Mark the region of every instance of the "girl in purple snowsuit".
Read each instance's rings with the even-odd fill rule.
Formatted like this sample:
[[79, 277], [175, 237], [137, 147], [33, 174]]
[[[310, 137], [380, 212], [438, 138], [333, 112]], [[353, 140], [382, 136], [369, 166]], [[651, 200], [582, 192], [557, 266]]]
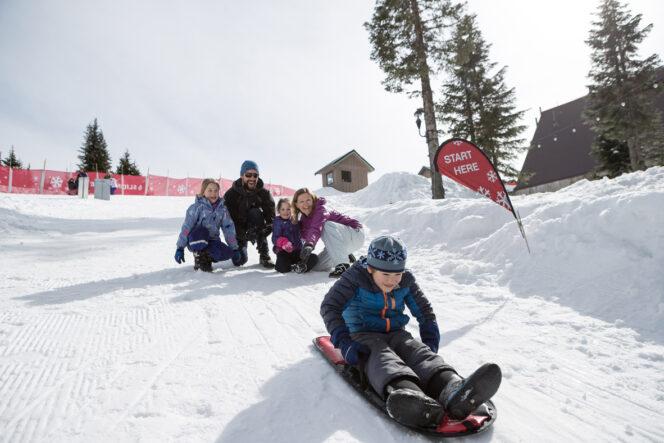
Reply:
[[300, 260], [300, 255], [302, 247], [299, 226], [291, 217], [291, 206], [288, 198], [283, 198], [278, 201], [277, 208], [278, 216], [273, 220], [272, 241], [274, 246], [273, 250], [277, 256], [275, 267], [276, 272], [285, 273], [292, 271], [299, 273], [303, 273], [309, 271], [316, 265], [318, 258], [316, 254], [310, 254], [307, 260], [302, 262]]
[[338, 278], [344, 271], [350, 267], [349, 262], [355, 261], [352, 253], [364, 244], [364, 234], [361, 223], [354, 219], [333, 210], [329, 210], [325, 207], [326, 199], [317, 197], [305, 187], [297, 190], [293, 198], [294, 218], [299, 224], [303, 244], [301, 257], [304, 262], [314, 248], [319, 239], [323, 241], [325, 247], [318, 257], [318, 262], [314, 269], [324, 271], [331, 270], [330, 277]]

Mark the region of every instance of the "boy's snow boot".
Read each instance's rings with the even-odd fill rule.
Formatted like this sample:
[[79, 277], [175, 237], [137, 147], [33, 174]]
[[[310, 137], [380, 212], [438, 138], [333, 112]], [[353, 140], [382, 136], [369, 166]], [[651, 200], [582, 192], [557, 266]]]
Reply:
[[337, 265], [336, 265], [334, 269], [330, 274], [329, 272], [329, 277], [334, 278], [339, 278], [346, 270], [350, 268], [350, 265], [346, 263], [341, 263]]
[[428, 428], [435, 427], [441, 422], [444, 414], [444, 408], [436, 401], [425, 394], [421, 391], [405, 388], [401, 388], [392, 391], [387, 398], [386, 403], [386, 408], [390, 416], [397, 421], [405, 426], [412, 427]]
[[194, 253], [194, 270], [199, 270], [206, 272], [212, 272], [212, 260], [209, 254], [205, 251], [202, 251]]
[[479, 368], [467, 378], [463, 379], [456, 375], [443, 389], [439, 396], [439, 402], [442, 404], [450, 418], [458, 420], [462, 420], [496, 393], [501, 383], [502, 375], [499, 366], [493, 363], [486, 363]]
[[301, 274], [307, 272], [307, 268], [306, 263], [302, 262], [299, 262], [292, 265], [291, 266], [291, 270], [296, 273]]

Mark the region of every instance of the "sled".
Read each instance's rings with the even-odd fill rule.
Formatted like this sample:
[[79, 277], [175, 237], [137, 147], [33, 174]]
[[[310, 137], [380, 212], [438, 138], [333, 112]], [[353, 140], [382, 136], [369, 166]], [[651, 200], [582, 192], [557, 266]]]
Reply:
[[[387, 412], [385, 402], [366, 381], [358, 368], [347, 364], [341, 354], [340, 350], [334, 347], [329, 336], [321, 336], [313, 339], [314, 346], [334, 368], [336, 372], [369, 402], [391, 420], [396, 422]], [[489, 400], [480, 406], [463, 420], [454, 420], [445, 415], [436, 428], [406, 427], [422, 434], [444, 438], [457, 437], [480, 433], [492, 426], [497, 416], [495, 405]]]

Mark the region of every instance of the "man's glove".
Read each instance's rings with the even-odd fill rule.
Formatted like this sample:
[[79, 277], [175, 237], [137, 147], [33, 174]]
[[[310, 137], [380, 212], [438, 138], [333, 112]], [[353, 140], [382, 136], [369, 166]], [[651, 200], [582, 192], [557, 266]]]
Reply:
[[433, 351], [431, 352], [437, 353], [439, 346], [440, 338], [440, 334], [438, 326], [435, 320], [428, 320], [419, 326], [421, 341], [429, 347]]
[[300, 253], [300, 258], [302, 262], [307, 262], [308, 259], [312, 252], [314, 248], [314, 246], [310, 243], [305, 243]]
[[335, 347], [339, 348], [346, 363], [356, 366], [362, 361], [369, 357], [371, 352], [369, 347], [361, 343], [351, 339], [348, 328], [344, 325], [336, 328], [332, 333], [331, 340]]
[[185, 262], [184, 249], [179, 247], [180, 248], [177, 248], [174, 256], [175, 260], [178, 264], [183, 263]]
[[262, 228], [261, 233], [263, 237], [267, 237], [271, 235], [272, 231], [272, 226], [269, 224], [267, 224]]
[[241, 266], [247, 262], [248, 258], [246, 251], [242, 248], [234, 250], [233, 255], [231, 259], [234, 266]]
[[284, 251], [289, 253], [293, 251], [293, 246], [291, 242], [285, 237], [279, 237], [276, 241], [275, 243], [278, 248]]

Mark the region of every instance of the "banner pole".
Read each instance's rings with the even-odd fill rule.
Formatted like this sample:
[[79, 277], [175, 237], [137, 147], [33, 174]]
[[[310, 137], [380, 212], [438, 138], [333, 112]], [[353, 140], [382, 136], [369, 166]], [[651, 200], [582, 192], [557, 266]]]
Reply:
[[516, 218], [518, 225], [520, 231], [522, 236], [523, 237], [527, 247], [529, 254], [531, 254], [531, 249], [530, 251], [529, 243], [527, 239], [520, 215], [518, 211], [516, 211]]

